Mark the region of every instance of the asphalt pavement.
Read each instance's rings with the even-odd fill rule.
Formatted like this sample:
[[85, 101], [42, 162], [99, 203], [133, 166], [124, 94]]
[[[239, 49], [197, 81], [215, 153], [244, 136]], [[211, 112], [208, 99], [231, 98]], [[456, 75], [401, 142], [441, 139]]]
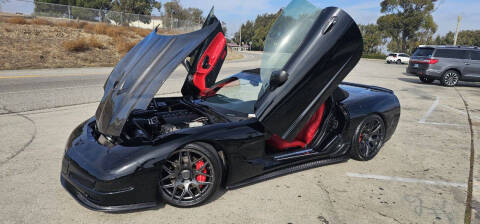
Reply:
[[[7, 70], [0, 71], [0, 114], [29, 111], [60, 107], [70, 105], [75, 105], [98, 102], [101, 98], [103, 94], [103, 85], [113, 68], [111, 67], [102, 67], [98, 68], [71, 68], [49, 69]], [[238, 60], [226, 61], [219, 75], [219, 79], [247, 68], [255, 68], [260, 66], [259, 60], [262, 54], [256, 53], [244, 53], [244, 58]], [[167, 81], [158, 94], [178, 92], [185, 79], [186, 71], [183, 66], [179, 66]]]
[[[76, 125], [93, 115], [103, 92], [101, 88], [111, 68], [91, 68], [56, 70], [0, 71], [0, 104], [2, 109], [0, 117], [0, 196], [0, 223], [233, 223], [427, 223], [464, 223], [466, 202], [471, 195], [472, 223], [480, 223], [480, 217], [477, 212], [480, 208], [479, 173], [478, 153], [472, 155], [471, 134], [468, 118], [469, 113], [473, 131], [473, 147], [479, 150], [480, 110], [480, 83], [461, 83], [455, 88], [442, 87], [436, 82], [432, 84], [421, 84], [417, 77], [405, 74], [405, 65], [387, 65], [383, 61], [362, 59], [345, 81], [376, 85], [392, 89], [399, 98], [403, 109], [397, 131], [373, 160], [366, 162], [350, 161], [343, 163], [309, 170], [277, 178], [235, 190], [223, 192], [216, 200], [195, 208], [183, 209], [165, 205], [149, 210], [117, 214], [90, 211], [77, 203], [61, 186], [59, 180], [61, 161], [67, 137]], [[260, 57], [253, 55], [251, 59], [225, 63], [221, 77], [244, 69], [258, 67]], [[178, 94], [178, 88], [183, 82], [184, 76], [177, 70], [159, 94]], [[472, 192], [468, 191], [469, 170], [472, 171]], [[473, 167], [469, 166], [472, 158]]]

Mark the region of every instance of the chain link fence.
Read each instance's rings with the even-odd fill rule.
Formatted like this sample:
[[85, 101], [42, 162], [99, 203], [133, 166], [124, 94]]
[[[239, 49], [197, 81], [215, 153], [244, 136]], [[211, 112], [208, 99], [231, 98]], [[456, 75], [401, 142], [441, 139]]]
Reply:
[[195, 20], [180, 20], [164, 15], [154, 16], [126, 13], [115, 11], [80, 7], [24, 0], [0, 0], [0, 12], [4, 14], [10, 14], [23, 15], [29, 17], [44, 17], [59, 18], [73, 20], [79, 20], [93, 22], [102, 22], [115, 25], [131, 26], [148, 29], [152, 29], [158, 26], [160, 29], [173, 30], [184, 32], [188, 32], [200, 29], [201, 25], [193, 21]]

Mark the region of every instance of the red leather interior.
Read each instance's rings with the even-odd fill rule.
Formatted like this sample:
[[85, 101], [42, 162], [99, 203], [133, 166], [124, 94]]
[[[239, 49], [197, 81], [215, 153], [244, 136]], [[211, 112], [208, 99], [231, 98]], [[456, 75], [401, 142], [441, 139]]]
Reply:
[[283, 139], [277, 135], [273, 135], [268, 141], [267, 139], [267, 144], [272, 146], [279, 150], [284, 150], [288, 148], [292, 148], [299, 147], [303, 148], [307, 145], [312, 141], [317, 130], [320, 126], [324, 114], [325, 108], [325, 103], [323, 103], [317, 111], [310, 119], [298, 135], [293, 141], [289, 142]]
[[[205, 83], [205, 79], [208, 74], [213, 70], [217, 62], [220, 58], [223, 60], [225, 56], [224, 49], [225, 49], [226, 41], [224, 34], [220, 31], [214, 38], [201, 57], [197, 66], [196, 71], [193, 76], [193, 83], [200, 91], [200, 96], [204, 96], [208, 89]], [[204, 61], [206, 56], [209, 56], [208, 68], [203, 67]]]

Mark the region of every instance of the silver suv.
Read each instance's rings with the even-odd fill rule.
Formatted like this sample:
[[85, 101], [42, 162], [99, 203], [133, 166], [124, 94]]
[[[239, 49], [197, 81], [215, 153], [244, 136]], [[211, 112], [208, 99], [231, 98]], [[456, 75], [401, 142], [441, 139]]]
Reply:
[[407, 68], [407, 73], [417, 74], [423, 83], [431, 83], [435, 80], [439, 80], [442, 85], [451, 87], [456, 85], [460, 81], [480, 81], [480, 47], [460, 46], [420, 45], [410, 58], [409, 66]]

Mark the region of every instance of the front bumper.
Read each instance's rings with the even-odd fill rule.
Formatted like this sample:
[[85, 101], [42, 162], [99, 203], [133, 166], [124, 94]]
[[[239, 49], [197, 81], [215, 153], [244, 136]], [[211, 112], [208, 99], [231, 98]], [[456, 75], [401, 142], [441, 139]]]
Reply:
[[[156, 206], [160, 199], [158, 192], [158, 183], [159, 173], [158, 168], [143, 162], [139, 162], [139, 166], [128, 165], [132, 164], [136, 165], [135, 160], [127, 165], [116, 165], [122, 163], [116, 162], [125, 158], [133, 157], [132, 152], [134, 153], [142, 150], [142, 148], [118, 148], [109, 149], [96, 142], [92, 135], [91, 122], [85, 122], [78, 126], [72, 133], [67, 142], [67, 148], [62, 162], [61, 175], [60, 181], [63, 186], [79, 203], [88, 208], [93, 210], [114, 212], [139, 209]], [[132, 172], [118, 172], [126, 167], [132, 167]]]
[[103, 205], [99, 204], [90, 198], [102, 199], [100, 200], [107, 202], [108, 198], [117, 197], [121, 197], [121, 192], [104, 193], [88, 190], [80, 185], [76, 185], [68, 180], [61, 174], [60, 180], [62, 185], [71, 195], [75, 200], [83, 206], [89, 209], [97, 211], [112, 212], [116, 212], [136, 210], [148, 208], [157, 206], [157, 202], [149, 202], [133, 204], [123, 205]]

